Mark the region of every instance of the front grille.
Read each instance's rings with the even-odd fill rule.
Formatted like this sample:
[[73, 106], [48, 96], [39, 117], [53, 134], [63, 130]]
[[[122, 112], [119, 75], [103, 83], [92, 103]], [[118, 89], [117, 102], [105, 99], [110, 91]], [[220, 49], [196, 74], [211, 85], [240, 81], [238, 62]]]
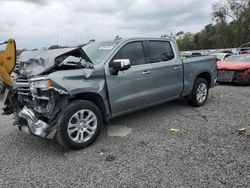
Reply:
[[20, 75], [16, 80], [16, 84], [17, 96], [18, 100], [21, 104], [26, 106], [32, 109], [35, 105], [32, 99], [32, 97], [30, 89], [29, 82], [28, 78], [24, 77], [20, 77]]
[[19, 62], [17, 60], [16, 65], [14, 69], [14, 72], [19, 72]]
[[16, 82], [16, 86], [18, 94], [18, 95], [31, 96], [30, 88], [28, 79], [26, 78], [17, 78]]

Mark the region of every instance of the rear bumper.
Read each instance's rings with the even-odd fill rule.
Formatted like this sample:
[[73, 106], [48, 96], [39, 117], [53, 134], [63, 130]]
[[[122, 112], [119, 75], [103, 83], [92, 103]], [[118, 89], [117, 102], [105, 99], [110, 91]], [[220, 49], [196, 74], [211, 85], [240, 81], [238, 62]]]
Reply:
[[217, 81], [218, 77], [216, 76], [213, 80], [211, 84], [211, 87], [214, 87], [218, 85]]

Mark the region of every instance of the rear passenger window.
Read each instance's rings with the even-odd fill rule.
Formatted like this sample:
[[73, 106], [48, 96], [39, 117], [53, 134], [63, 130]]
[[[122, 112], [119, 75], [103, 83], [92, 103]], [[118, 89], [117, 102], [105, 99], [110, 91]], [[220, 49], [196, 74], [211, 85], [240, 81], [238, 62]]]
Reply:
[[113, 59], [113, 60], [118, 59], [129, 59], [131, 64], [131, 66], [136, 65], [146, 64], [145, 56], [144, 53], [143, 49], [142, 42], [131, 42], [122, 47], [119, 51], [115, 56]]
[[150, 56], [151, 62], [152, 63], [166, 61], [172, 60], [174, 57], [174, 55], [173, 50], [169, 41], [149, 41]]

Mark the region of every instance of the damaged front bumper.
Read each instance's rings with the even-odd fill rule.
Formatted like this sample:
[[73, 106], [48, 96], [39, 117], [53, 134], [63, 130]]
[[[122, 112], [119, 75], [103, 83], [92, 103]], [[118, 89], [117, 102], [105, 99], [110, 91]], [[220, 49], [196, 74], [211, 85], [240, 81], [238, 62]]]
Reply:
[[250, 74], [248, 74], [243, 71], [239, 71], [231, 70], [232, 71], [224, 70], [219, 70], [218, 73], [218, 80], [216, 81], [221, 82], [234, 82], [242, 84], [247, 83], [245, 84], [250, 83]]
[[16, 82], [15, 88], [11, 88], [7, 95], [5, 102], [4, 114], [9, 115], [14, 113], [15, 120], [14, 125], [17, 125], [20, 130], [27, 133], [40, 137], [48, 139], [53, 139], [57, 131], [59, 124], [59, 120], [67, 106], [68, 102], [68, 97], [67, 92], [59, 88], [52, 85], [47, 88], [43, 89], [31, 87], [32, 85], [28, 80], [20, 79]]
[[18, 125], [21, 131], [28, 133], [30, 133], [43, 138], [53, 139], [56, 133], [56, 129], [48, 131], [48, 127], [50, 127], [48, 124], [41, 120], [36, 118], [35, 114], [32, 110], [25, 106], [24, 106], [22, 110], [18, 112], [18, 117], [22, 118], [26, 121], [27, 125], [28, 126], [19, 124], [20, 125]]

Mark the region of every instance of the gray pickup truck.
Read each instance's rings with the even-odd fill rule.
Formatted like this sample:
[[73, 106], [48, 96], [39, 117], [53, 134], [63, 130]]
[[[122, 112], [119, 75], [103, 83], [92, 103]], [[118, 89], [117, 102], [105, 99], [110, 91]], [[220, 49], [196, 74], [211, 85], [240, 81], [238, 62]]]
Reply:
[[102, 128], [103, 123], [107, 123], [111, 119], [137, 110], [168, 101], [180, 98], [186, 98], [191, 105], [198, 107], [204, 105], [208, 96], [208, 90], [215, 85], [217, 76], [216, 67], [216, 61], [215, 57], [199, 57], [186, 59], [182, 60], [178, 47], [175, 41], [171, 39], [159, 38], [131, 38], [105, 42], [93, 42], [81, 47], [52, 50], [25, 52], [20, 56], [18, 75], [15, 82], [15, 87], [6, 92], [5, 106], [3, 110], [5, 115], [14, 114], [16, 120], [14, 123], [21, 130], [43, 138], [56, 140], [65, 147], [73, 149], [80, 149], [88, 146], [96, 140]]

